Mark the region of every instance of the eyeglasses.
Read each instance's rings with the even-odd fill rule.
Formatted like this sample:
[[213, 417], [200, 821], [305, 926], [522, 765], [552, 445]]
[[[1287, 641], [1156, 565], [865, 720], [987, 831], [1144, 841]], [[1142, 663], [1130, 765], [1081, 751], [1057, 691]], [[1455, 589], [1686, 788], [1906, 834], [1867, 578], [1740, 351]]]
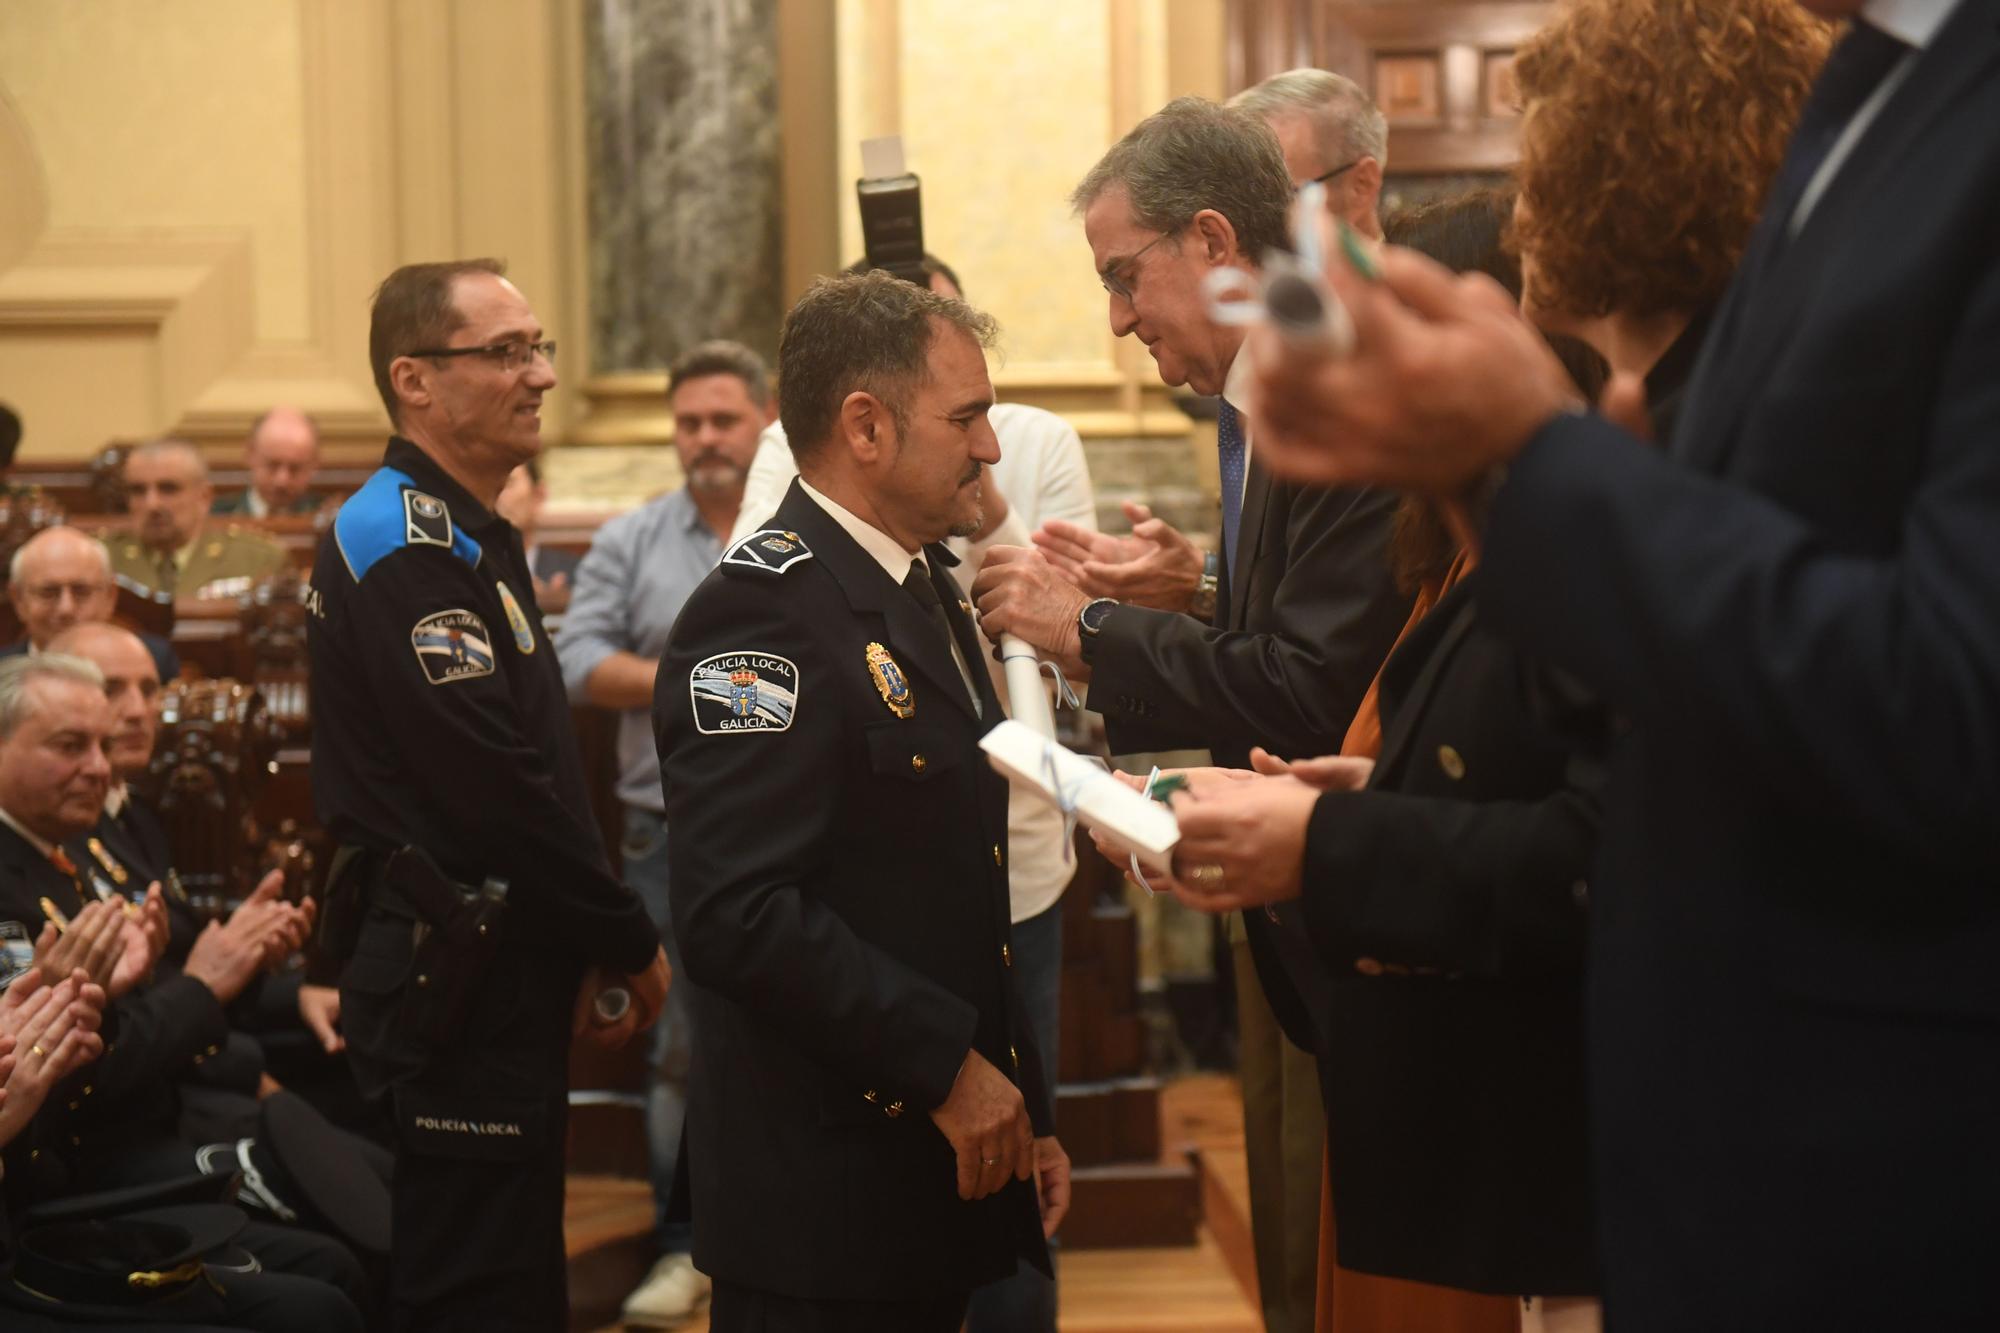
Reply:
[[538, 353], [553, 366], [557, 351], [557, 343], [553, 339], [537, 342], [511, 341], [472, 347], [416, 350], [405, 354], [412, 357], [439, 359], [476, 355], [484, 357], [509, 370], [525, 369]]
[[1129, 303], [1134, 301], [1134, 287], [1118, 275], [1118, 270], [1131, 271], [1145, 254], [1153, 248], [1178, 232], [1177, 228], [1172, 231], [1164, 232], [1153, 241], [1142, 247], [1127, 259], [1100, 273], [1101, 284], [1108, 293]]
[[[1362, 159], [1355, 159], [1347, 163], [1316, 176], [1304, 184], [1323, 183], [1350, 170], [1359, 164]], [[1296, 188], [1303, 188], [1303, 185]]]
[[23, 590], [24, 600], [38, 604], [52, 606], [58, 604], [66, 593], [73, 602], [80, 604], [104, 591], [107, 585], [91, 582], [56, 582], [28, 585]]

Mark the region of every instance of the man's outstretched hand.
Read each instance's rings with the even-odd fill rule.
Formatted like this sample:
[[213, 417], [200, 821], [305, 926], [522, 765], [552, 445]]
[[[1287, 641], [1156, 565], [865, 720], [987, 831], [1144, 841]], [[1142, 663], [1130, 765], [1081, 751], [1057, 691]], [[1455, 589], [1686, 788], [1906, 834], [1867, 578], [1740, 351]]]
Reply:
[[1204, 553], [1169, 523], [1154, 516], [1148, 506], [1128, 500], [1121, 505], [1133, 528], [1130, 536], [1118, 536], [1093, 531], [1060, 519], [1050, 519], [1031, 538], [1053, 568], [1091, 598], [1112, 598], [1123, 603], [1176, 612], [1188, 611], [1204, 567]]

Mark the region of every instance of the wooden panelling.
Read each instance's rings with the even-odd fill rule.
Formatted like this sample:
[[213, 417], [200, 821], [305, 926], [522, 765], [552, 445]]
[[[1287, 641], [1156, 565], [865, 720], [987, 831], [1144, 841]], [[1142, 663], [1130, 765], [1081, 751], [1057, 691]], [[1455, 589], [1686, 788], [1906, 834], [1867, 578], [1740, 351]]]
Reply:
[[1387, 175], [1395, 177], [1501, 172], [1510, 169], [1516, 160], [1517, 115], [1511, 66], [1514, 50], [1547, 20], [1553, 5], [1525, 0], [1252, 0], [1232, 0], [1229, 9], [1229, 67], [1232, 92], [1293, 66], [1312, 65], [1345, 74], [1373, 93], [1390, 122]]

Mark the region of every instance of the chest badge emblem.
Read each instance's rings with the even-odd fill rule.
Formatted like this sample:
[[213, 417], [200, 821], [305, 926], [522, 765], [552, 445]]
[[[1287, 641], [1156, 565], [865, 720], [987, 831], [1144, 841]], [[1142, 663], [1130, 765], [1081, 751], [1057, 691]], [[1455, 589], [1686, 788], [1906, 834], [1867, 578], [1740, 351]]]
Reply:
[[905, 673], [886, 648], [880, 643], [872, 642], [867, 645], [865, 658], [869, 672], [886, 705], [898, 718], [907, 719], [914, 716], [915, 710], [912, 689]]
[[535, 650], [535, 641], [531, 626], [514, 595], [504, 581], [497, 581], [496, 586], [517, 647], [522, 654], [532, 654]]

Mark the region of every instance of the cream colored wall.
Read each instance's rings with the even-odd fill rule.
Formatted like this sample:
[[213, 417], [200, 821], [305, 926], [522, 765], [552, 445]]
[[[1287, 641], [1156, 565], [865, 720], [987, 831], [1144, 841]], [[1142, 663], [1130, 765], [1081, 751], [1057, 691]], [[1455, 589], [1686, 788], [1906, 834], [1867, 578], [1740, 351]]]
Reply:
[[881, 134], [902, 134], [909, 165], [923, 180], [926, 243], [960, 270], [974, 301], [1002, 323], [1004, 359], [994, 373], [1000, 394], [1063, 410], [1087, 436], [1175, 434], [1186, 429], [1140, 348], [1114, 339], [1083, 235], [1066, 202], [1069, 191], [1115, 138], [1171, 97], [1186, 92], [1221, 94], [1223, 0], [837, 0], [838, 108], [843, 256], [863, 248], [850, 185], [859, 173], [859, 141]]
[[[228, 455], [259, 411], [284, 401], [317, 413], [341, 457], [369, 456], [387, 428], [366, 365], [367, 293], [399, 262], [498, 253], [564, 349], [545, 418], [552, 438], [592, 438], [578, 379], [587, 362], [581, 7], [570, 0], [8, 0], [0, 5], [0, 397], [22, 410], [28, 457], [80, 456], [113, 439], [175, 430]], [[1171, 435], [1186, 429], [1137, 348], [1114, 341], [1066, 191], [1115, 136], [1175, 92], [1221, 93], [1221, 0], [780, 0], [788, 288], [860, 248], [851, 192], [861, 137], [902, 132], [925, 183], [928, 234], [1007, 329], [1001, 393], [1064, 411], [1090, 436]]]
[[[558, 337], [581, 321], [570, 257], [581, 241], [575, 191], [566, 188], [570, 121], [581, 111], [564, 0], [11, 0], [0, 6], [0, 169], [23, 158], [40, 206], [0, 203], [0, 394], [23, 412], [26, 456], [78, 456], [113, 438], [176, 430], [228, 454], [260, 410], [285, 401], [317, 413], [340, 455], [375, 451], [386, 427], [366, 364], [367, 294], [399, 262], [498, 253]], [[547, 417], [559, 433], [572, 409], [558, 390]]]

